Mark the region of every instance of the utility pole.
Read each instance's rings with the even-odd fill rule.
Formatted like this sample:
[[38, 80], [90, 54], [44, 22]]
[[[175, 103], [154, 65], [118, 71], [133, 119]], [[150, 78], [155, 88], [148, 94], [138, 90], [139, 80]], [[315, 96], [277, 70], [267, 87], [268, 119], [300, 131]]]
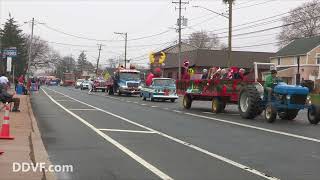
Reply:
[[126, 69], [127, 55], [127, 31], [125, 34], [125, 69]]
[[228, 60], [227, 67], [230, 67], [231, 66], [232, 50], [232, 12], [233, 4], [233, 0], [228, 0], [229, 8], [229, 19], [228, 17], [229, 21], [229, 28], [228, 43]]
[[32, 18], [31, 34], [30, 41], [29, 49], [28, 58], [28, 63], [27, 70], [28, 80], [30, 77], [30, 67], [31, 61], [32, 47], [33, 36], [34, 26], [34, 18]]
[[124, 56], [125, 67], [126, 69], [127, 55], [127, 32], [123, 33], [119, 32], [114, 32], [114, 34], [124, 35], [125, 41], [125, 58]]
[[98, 69], [99, 65], [100, 55], [102, 48], [101, 50], [102, 44], [99, 44], [99, 50], [98, 48], [99, 52], [97, 60], [96, 69], [96, 76], [98, 76]]
[[173, 2], [171, 3], [178, 4], [179, 4], [179, 9], [178, 7], [179, 13], [179, 18], [177, 22], [178, 22], [178, 30], [179, 38], [178, 47], [179, 51], [178, 56], [178, 79], [181, 80], [181, 27], [182, 21], [181, 16], [182, 18], [181, 12], [182, 8], [182, 4], [187, 4], [190, 2], [182, 2], [182, 0], [177, 1], [179, 2]]

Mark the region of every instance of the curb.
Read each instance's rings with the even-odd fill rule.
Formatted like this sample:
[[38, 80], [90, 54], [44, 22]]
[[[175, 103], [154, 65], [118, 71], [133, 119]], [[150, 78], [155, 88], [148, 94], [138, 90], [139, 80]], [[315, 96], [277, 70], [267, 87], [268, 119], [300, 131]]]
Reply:
[[[30, 96], [31, 95], [27, 96], [27, 103], [29, 115], [31, 119], [31, 123], [32, 131], [30, 134], [29, 138], [30, 140], [30, 157], [33, 163], [45, 163], [47, 167], [51, 165], [53, 165], [52, 164], [49, 159], [49, 157], [43, 143], [39, 129], [33, 112], [30, 100]], [[43, 169], [42, 168], [42, 173], [43, 175], [42, 180], [55, 180], [57, 179], [54, 172], [47, 172]]]

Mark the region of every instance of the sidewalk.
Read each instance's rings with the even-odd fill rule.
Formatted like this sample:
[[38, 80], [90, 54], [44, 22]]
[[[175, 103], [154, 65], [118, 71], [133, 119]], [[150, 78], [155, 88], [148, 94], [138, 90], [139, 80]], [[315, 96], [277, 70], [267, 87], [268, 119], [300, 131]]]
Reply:
[[[10, 112], [10, 134], [16, 139], [12, 140], [6, 140], [0, 139], [0, 151], [5, 151], [0, 157], [0, 179], [11, 180], [40, 180], [44, 179], [51, 180], [55, 180], [54, 174], [42, 171], [38, 169], [35, 173], [31, 170], [28, 172], [13, 172], [13, 162], [20, 163], [46, 163], [46, 167], [51, 164], [48, 159], [48, 156], [43, 144], [39, 130], [31, 108], [29, 96], [21, 95], [15, 95], [20, 98], [20, 112]], [[4, 110], [0, 111], [0, 126], [3, 121]]]

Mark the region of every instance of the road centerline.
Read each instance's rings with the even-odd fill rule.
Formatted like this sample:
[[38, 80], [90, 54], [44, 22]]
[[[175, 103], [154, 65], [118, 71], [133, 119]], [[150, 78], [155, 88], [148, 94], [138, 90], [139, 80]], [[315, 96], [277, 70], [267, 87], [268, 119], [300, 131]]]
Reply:
[[149, 134], [154, 133], [155, 133], [157, 132], [149, 131], [144, 131], [132, 130], [118, 129], [98, 129], [102, 131], [118, 132], [122, 132], [137, 133], [148, 133], [146, 134], [151, 133]]

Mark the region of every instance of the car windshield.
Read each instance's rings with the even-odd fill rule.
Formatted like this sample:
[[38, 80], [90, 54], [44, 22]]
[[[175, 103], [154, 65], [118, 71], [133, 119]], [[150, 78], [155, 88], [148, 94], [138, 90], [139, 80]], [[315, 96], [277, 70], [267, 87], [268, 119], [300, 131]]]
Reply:
[[81, 83], [89, 83], [89, 81], [85, 80]]
[[120, 79], [126, 80], [139, 81], [140, 79], [140, 75], [141, 74], [137, 73], [125, 72], [127, 73], [123, 72], [121, 73], [120, 74]]
[[175, 81], [172, 79], [157, 79], [153, 81], [153, 85], [156, 86], [175, 86]]
[[78, 79], [77, 82], [83, 82], [85, 80], [82, 79]]

